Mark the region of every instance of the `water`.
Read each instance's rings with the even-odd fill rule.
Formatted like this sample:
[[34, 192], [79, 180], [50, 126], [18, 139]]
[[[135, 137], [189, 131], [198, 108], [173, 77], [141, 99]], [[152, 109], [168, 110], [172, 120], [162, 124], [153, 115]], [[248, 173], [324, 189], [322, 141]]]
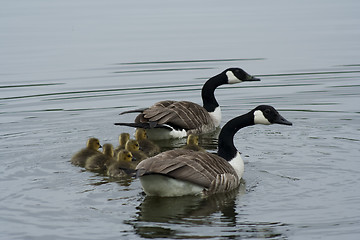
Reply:
[[[139, 239], [143, 238], [288, 239], [358, 239], [360, 232], [359, 153], [360, 37], [359, 1], [305, 1], [291, 2], [285, 1], [248, 3], [235, 1], [218, 2], [200, 1], [154, 1], [55, 1], [5, 1], [1, 8], [0, 35], [1, 48], [0, 59], [0, 143], [1, 147], [0, 188], [0, 239]], [[205, 199], [194, 197], [163, 199], [145, 197], [138, 179], [124, 179], [116, 181], [71, 165], [69, 161], [73, 153], [84, 146], [88, 137], [95, 136], [103, 142], [116, 143], [119, 132], [134, 130], [112, 125], [117, 121], [132, 121], [133, 115], [118, 116], [121, 111], [147, 106], [162, 99], [188, 100], [200, 103], [200, 89], [206, 79], [231, 66], [243, 67], [249, 73], [260, 77], [262, 81], [221, 87], [215, 92], [223, 111], [223, 122], [246, 112], [260, 104], [274, 105], [283, 116], [295, 124], [291, 127], [275, 125], [250, 127], [242, 130], [235, 136], [235, 142], [245, 161], [244, 181], [238, 190]], [[216, 149], [216, 134], [201, 137], [201, 144], [212, 152]], [[184, 144], [184, 140], [161, 144], [165, 149]]]

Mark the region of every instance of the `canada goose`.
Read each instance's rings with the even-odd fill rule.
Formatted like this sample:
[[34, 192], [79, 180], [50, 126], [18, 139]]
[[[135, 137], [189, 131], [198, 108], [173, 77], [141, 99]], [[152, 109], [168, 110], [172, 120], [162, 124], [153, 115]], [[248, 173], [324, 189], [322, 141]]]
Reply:
[[73, 155], [72, 160], [71, 158], [71, 163], [77, 166], [84, 167], [85, 165], [86, 159], [94, 155], [102, 153], [97, 150], [100, 148], [101, 148], [100, 141], [96, 138], [89, 138], [87, 142], [87, 147], [80, 150], [80, 151]]
[[141, 149], [147, 156], [155, 156], [155, 155], [160, 153], [160, 147], [147, 138], [146, 130], [142, 128], [137, 128], [135, 132], [135, 138], [138, 142]]
[[134, 159], [132, 153], [129, 151], [124, 149], [119, 151], [117, 158], [115, 162], [111, 163], [107, 170], [107, 175], [111, 177], [123, 177], [131, 175], [134, 175], [135, 171], [134, 170], [136, 166], [132, 161]]
[[189, 136], [188, 134], [187, 141], [186, 145], [181, 148], [191, 150], [198, 151], [205, 151], [205, 149], [200, 146], [199, 145], [199, 136], [194, 134], [190, 134]]
[[114, 156], [114, 149], [112, 144], [108, 143], [104, 144], [103, 145], [103, 154], [98, 154], [90, 157], [86, 160], [85, 167], [87, 170], [94, 171], [105, 171], [106, 167], [106, 165], [110, 163], [113, 160]]
[[218, 141], [218, 150], [217, 154], [213, 154], [205, 152], [182, 149], [169, 150], [147, 159], [139, 163], [136, 169], [145, 193], [151, 196], [175, 196], [199, 194], [203, 195], [207, 195], [219, 192], [229, 191], [239, 186], [244, 170], [244, 163], [239, 153], [234, 145], [233, 138], [237, 131], [244, 127], [256, 124], [263, 124], [267, 125], [275, 123], [287, 125], [292, 125], [292, 123], [283, 118], [273, 107], [265, 105], [261, 105], [246, 114], [236, 117], [225, 124], [220, 133]]
[[119, 146], [116, 147], [114, 151], [114, 156], [117, 156], [118, 152], [123, 149], [125, 149], [125, 145], [126, 143], [130, 138], [130, 134], [128, 133], [121, 133], [119, 136]]
[[195, 103], [187, 101], [161, 101], [148, 108], [127, 111], [120, 114], [139, 112], [141, 113], [135, 118], [134, 123], [115, 123], [115, 125], [122, 125], [140, 128], [146, 128], [149, 139], [160, 139], [179, 138], [186, 137], [189, 133], [199, 134], [211, 132], [215, 130], [220, 125], [221, 119], [221, 112], [220, 107], [214, 95], [215, 90], [219, 85], [228, 84], [240, 83], [244, 81], [260, 81], [260, 79], [253, 77], [240, 68], [230, 68], [211, 78], [203, 85], [201, 94], [203, 102], [203, 107]]
[[138, 141], [133, 139], [129, 139], [125, 145], [125, 149], [131, 152], [133, 156], [136, 160], [137, 161], [141, 161], [149, 157], [140, 149], [140, 147]]

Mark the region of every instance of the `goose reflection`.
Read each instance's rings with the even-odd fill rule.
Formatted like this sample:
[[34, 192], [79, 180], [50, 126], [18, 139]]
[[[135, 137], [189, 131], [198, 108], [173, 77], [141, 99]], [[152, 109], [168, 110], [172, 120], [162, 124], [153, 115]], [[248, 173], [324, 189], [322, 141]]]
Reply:
[[153, 222], [166, 222], [172, 219], [185, 219], [197, 221], [201, 221], [205, 217], [217, 212], [221, 212], [227, 220], [235, 220], [236, 215], [235, 206], [235, 200], [237, 196], [245, 193], [245, 184], [244, 182], [236, 189], [227, 193], [215, 194], [206, 198], [198, 196], [168, 197], [150, 197], [146, 196], [144, 200], [138, 208], [140, 209], [138, 220]]
[[[138, 212], [135, 221], [126, 221], [126, 223], [132, 225], [136, 234], [143, 238], [214, 238], [214, 230], [210, 231], [209, 234], [205, 231], [199, 231], [198, 235], [194, 235], [194, 231], [190, 230], [187, 233], [187, 229], [192, 227], [205, 229], [216, 228], [221, 228], [217, 237], [233, 239], [234, 236], [248, 238], [263, 238], [282, 237], [287, 238], [284, 234], [288, 230], [288, 225], [277, 222], [257, 222], [241, 221], [239, 212], [237, 212], [239, 208], [236, 204], [236, 200], [246, 193], [246, 185], [243, 179], [240, 186], [236, 189], [229, 192], [216, 194], [204, 198], [199, 196], [165, 197], [152, 197], [146, 196], [138, 207]], [[221, 215], [220, 219], [216, 216], [219, 212]], [[191, 232], [191, 236], [187, 234]]]

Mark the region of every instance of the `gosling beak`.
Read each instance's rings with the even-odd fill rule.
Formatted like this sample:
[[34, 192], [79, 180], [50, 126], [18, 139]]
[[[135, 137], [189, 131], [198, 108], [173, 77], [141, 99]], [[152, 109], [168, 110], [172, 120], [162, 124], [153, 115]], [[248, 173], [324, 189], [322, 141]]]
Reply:
[[136, 158], [134, 157], [133, 156], [131, 161], [136, 161]]

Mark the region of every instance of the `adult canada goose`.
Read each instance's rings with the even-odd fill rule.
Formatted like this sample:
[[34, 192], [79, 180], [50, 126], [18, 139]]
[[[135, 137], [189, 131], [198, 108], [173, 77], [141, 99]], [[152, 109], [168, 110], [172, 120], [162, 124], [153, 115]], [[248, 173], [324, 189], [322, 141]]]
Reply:
[[160, 147], [147, 138], [146, 130], [142, 128], [137, 128], [135, 132], [135, 138], [138, 142], [141, 149], [147, 156], [154, 156], [160, 153]]
[[179, 138], [186, 137], [189, 133], [199, 134], [211, 132], [215, 130], [220, 125], [221, 119], [221, 112], [220, 107], [214, 95], [215, 89], [221, 85], [226, 84], [231, 84], [240, 83], [244, 81], [260, 81], [260, 79], [253, 77], [240, 68], [230, 68], [211, 78], [203, 85], [201, 94], [203, 102], [203, 107], [195, 103], [187, 101], [161, 101], [148, 108], [128, 111], [121, 113], [141, 112], [135, 119], [135, 123], [115, 123], [115, 125], [122, 125], [140, 128], [146, 128], [149, 139], [160, 139]]
[[188, 134], [187, 141], [186, 145], [181, 148], [184, 149], [185, 149], [197, 151], [205, 151], [205, 149], [200, 146], [199, 145], [199, 136], [194, 134], [190, 134], [189, 136]]
[[121, 133], [119, 136], [119, 146], [116, 147], [114, 151], [114, 156], [117, 156], [118, 152], [123, 149], [125, 149], [125, 145], [126, 143], [130, 138], [130, 134], [128, 133]]
[[98, 154], [90, 157], [86, 160], [85, 167], [87, 170], [94, 171], [105, 171], [106, 169], [106, 165], [113, 161], [114, 155], [114, 149], [112, 144], [108, 143], [104, 144], [103, 145], [103, 154]]
[[218, 150], [217, 154], [213, 154], [205, 152], [182, 149], [169, 150], [147, 159], [139, 163], [136, 169], [145, 193], [151, 196], [176, 196], [198, 194], [208, 195], [212, 193], [229, 191], [239, 186], [244, 170], [244, 163], [239, 153], [234, 145], [233, 139], [236, 132], [240, 129], [244, 127], [256, 124], [263, 124], [267, 125], [275, 123], [287, 125], [292, 125], [292, 123], [283, 118], [273, 107], [265, 105], [261, 105], [246, 114], [236, 117], [225, 124], [220, 133], [218, 141]]
[[135, 171], [134, 170], [136, 166], [137, 165], [132, 162], [134, 160], [133, 156], [131, 152], [123, 149], [119, 151], [116, 161], [111, 163], [107, 170], [107, 175], [111, 177], [123, 177], [131, 175], [134, 175]]
[[125, 145], [125, 149], [131, 152], [133, 156], [138, 162], [143, 160], [149, 157], [140, 149], [140, 147], [138, 141], [133, 139], [129, 139]]
[[87, 144], [86, 148], [81, 149], [80, 151], [73, 155], [73, 156], [71, 159], [71, 163], [77, 166], [84, 167], [85, 165], [86, 159], [92, 156], [97, 154], [101, 154], [102, 153], [97, 150], [100, 148], [101, 148], [100, 141], [96, 138], [89, 138], [87, 142]]

